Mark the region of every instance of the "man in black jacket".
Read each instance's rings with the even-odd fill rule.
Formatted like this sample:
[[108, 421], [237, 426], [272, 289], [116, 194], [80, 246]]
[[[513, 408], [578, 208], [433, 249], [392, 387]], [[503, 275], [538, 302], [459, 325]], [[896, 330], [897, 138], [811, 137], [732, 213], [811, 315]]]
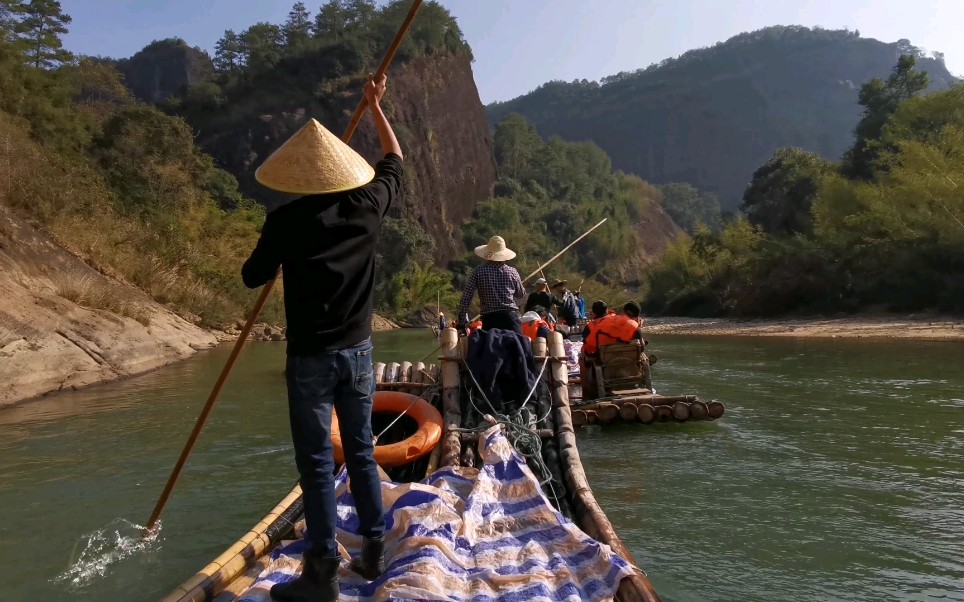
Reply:
[[307, 530], [303, 572], [299, 579], [271, 587], [272, 600], [294, 602], [337, 600], [339, 591], [337, 573], [340, 561], [336, 539], [336, 499], [334, 493], [331, 411], [337, 410], [351, 488], [356, 505], [363, 547], [351, 568], [371, 580], [385, 570], [382, 557], [385, 523], [370, 423], [374, 389], [371, 334], [372, 296], [375, 283], [375, 249], [383, 219], [402, 189], [402, 151], [379, 103], [386, 89], [384, 75], [376, 82], [370, 77], [364, 91], [385, 154], [374, 170], [364, 159], [315, 120], [311, 120], [265, 161], [255, 174], [258, 181], [271, 189], [304, 195], [268, 214], [256, 248], [243, 267], [242, 276], [247, 287], [257, 288], [275, 277], [281, 265], [285, 277], [284, 298], [287, 321], [287, 382], [291, 431], [304, 499]]
[[529, 294], [524, 307], [524, 312], [534, 311], [536, 306], [541, 306], [547, 310], [551, 310], [553, 306], [562, 306], [562, 301], [549, 292], [547, 282], [544, 278], [539, 278], [534, 283], [535, 290]]

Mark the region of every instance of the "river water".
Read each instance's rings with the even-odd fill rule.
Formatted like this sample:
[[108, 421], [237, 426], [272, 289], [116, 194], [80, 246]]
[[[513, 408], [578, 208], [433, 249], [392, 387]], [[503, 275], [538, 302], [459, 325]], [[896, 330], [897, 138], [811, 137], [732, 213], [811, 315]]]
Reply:
[[[590, 427], [578, 431], [580, 450], [593, 491], [665, 601], [964, 600], [964, 344], [948, 343], [656, 336], [649, 337], [660, 360], [654, 367], [654, 380], [661, 393], [694, 393], [723, 401], [728, 409], [720, 422]], [[0, 412], [0, 600], [157, 600], [226, 548], [287, 493], [295, 480], [284, 402], [284, 344], [256, 343], [246, 348], [166, 509], [159, 540], [112, 564], [110, 556], [136, 541], [137, 529], [124, 521], [144, 524], [228, 352], [223, 348], [135, 379], [54, 396]], [[430, 332], [412, 330], [376, 335], [377, 361], [418, 360], [435, 346]]]

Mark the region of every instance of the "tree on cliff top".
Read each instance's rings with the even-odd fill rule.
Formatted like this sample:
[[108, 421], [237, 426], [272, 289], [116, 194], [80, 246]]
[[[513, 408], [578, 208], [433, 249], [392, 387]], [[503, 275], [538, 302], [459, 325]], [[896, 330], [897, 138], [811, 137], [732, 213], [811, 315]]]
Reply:
[[926, 72], [919, 72], [915, 70], [917, 59], [914, 54], [902, 54], [886, 82], [875, 77], [861, 86], [858, 103], [864, 107], [863, 117], [854, 130], [856, 138], [853, 146], [844, 157], [843, 166], [845, 175], [866, 180], [871, 178], [875, 171], [875, 164], [882, 150], [879, 142], [884, 126], [902, 102], [914, 97], [926, 89], [928, 85], [928, 77]]
[[29, 48], [29, 55], [34, 68], [50, 68], [71, 61], [73, 57], [70, 52], [63, 50], [60, 36], [68, 32], [67, 26], [71, 21], [71, 17], [63, 13], [58, 0], [32, 0], [13, 5], [13, 12], [22, 15], [14, 29], [25, 46]]
[[297, 2], [292, 8], [285, 23], [282, 27], [285, 46], [293, 50], [297, 50], [304, 47], [311, 36], [312, 21], [310, 13], [303, 2]]

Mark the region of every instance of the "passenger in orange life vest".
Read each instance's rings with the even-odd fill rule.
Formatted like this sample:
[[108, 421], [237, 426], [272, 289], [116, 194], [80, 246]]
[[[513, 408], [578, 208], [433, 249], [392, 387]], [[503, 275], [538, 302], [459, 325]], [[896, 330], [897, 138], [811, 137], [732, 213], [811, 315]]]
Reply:
[[521, 319], [522, 325], [522, 333], [534, 343], [538, 337], [542, 337], [548, 340], [551, 331], [548, 324], [542, 318], [537, 311], [529, 311], [524, 314]]
[[[627, 343], [635, 339], [643, 340], [639, 327], [639, 323], [625, 315], [615, 315], [609, 311], [604, 301], [595, 301], [592, 306], [593, 320], [588, 323], [583, 333], [583, 352], [587, 355], [597, 354], [599, 347], [621, 342]], [[638, 305], [632, 304], [637, 308], [636, 315], [638, 315]]]

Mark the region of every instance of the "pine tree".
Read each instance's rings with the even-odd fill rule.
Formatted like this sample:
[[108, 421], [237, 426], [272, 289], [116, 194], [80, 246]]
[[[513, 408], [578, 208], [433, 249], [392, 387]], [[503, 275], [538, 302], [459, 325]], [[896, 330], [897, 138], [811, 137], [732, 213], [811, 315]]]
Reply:
[[73, 57], [70, 52], [63, 50], [60, 36], [68, 32], [67, 26], [72, 20], [70, 16], [63, 13], [59, 0], [31, 0], [18, 9], [23, 15], [15, 30], [28, 48], [28, 55], [35, 68], [52, 68], [58, 64], [70, 61]]
[[24, 8], [22, 0], [0, 0], [0, 41], [13, 41], [15, 38], [15, 32], [18, 21], [18, 16], [22, 13]]
[[214, 65], [216, 70], [220, 73], [232, 73], [239, 69], [242, 65], [243, 57], [243, 46], [240, 37], [231, 29], [225, 31], [223, 36], [217, 43], [215, 48]]
[[[886, 82], [875, 78], [864, 84], [860, 90], [858, 103], [864, 108], [863, 116], [855, 129], [855, 144], [846, 154], [843, 161], [843, 173], [850, 177], [868, 180], [872, 178], [875, 172], [877, 160], [882, 150], [879, 141], [885, 125], [901, 103], [918, 95], [926, 89], [929, 82], [927, 73], [916, 71], [916, 57], [912, 54], [902, 54]], [[902, 39], [897, 45], [907, 41]]]
[[304, 3], [299, 1], [292, 8], [285, 23], [282, 27], [282, 31], [284, 35], [285, 44], [289, 50], [296, 50], [302, 48], [310, 38], [312, 25], [311, 15]]
[[347, 27], [348, 16], [346, 8], [342, 0], [329, 0], [323, 4], [315, 18], [313, 33], [316, 38], [322, 38], [330, 40], [334, 40], [343, 36]]
[[257, 70], [269, 69], [278, 63], [283, 57], [283, 34], [279, 26], [265, 22], [261, 22], [250, 27], [240, 35], [241, 45], [246, 67]]

